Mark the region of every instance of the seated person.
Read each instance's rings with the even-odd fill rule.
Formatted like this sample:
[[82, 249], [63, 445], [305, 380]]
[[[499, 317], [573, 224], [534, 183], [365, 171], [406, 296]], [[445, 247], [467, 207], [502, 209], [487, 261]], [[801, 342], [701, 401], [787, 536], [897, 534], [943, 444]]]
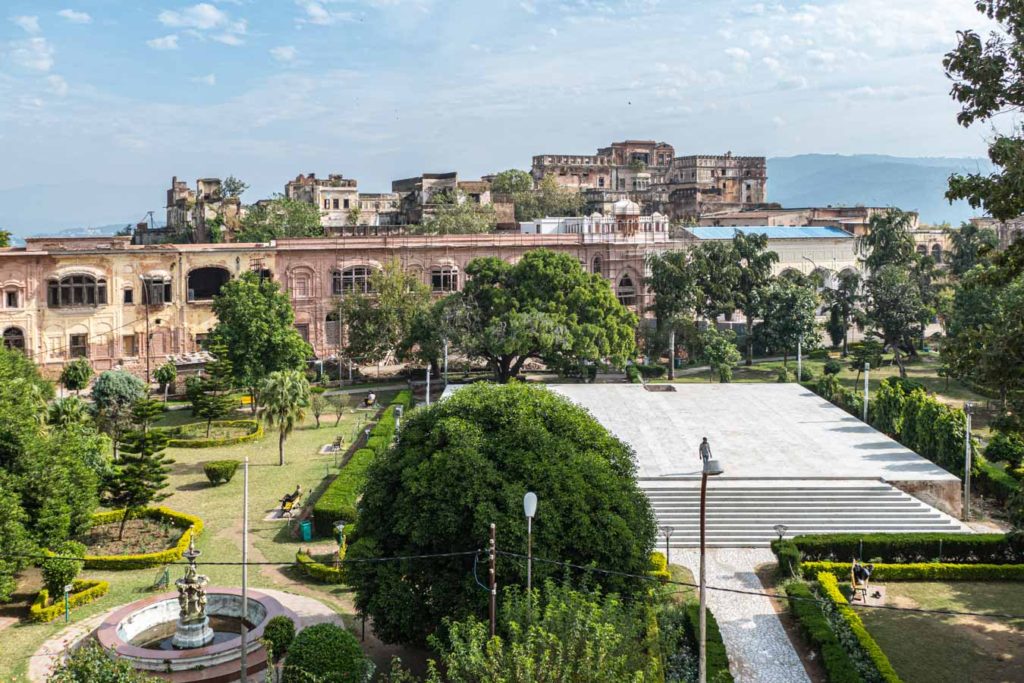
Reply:
[[376, 396], [374, 392], [370, 391], [365, 398], [363, 403], [364, 407], [371, 407], [375, 405], [376, 401]]

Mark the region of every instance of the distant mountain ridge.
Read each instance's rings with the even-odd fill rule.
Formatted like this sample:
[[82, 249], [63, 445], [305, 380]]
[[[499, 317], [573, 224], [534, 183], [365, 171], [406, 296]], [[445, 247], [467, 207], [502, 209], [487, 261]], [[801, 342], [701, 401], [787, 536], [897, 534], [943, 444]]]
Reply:
[[847, 155], [807, 154], [788, 157], [768, 158], [768, 200], [789, 207], [837, 205], [893, 206], [919, 212], [922, 222], [933, 224], [946, 222], [956, 225], [982, 213], [963, 202], [949, 203], [944, 196], [949, 176], [954, 173], [991, 172], [992, 166], [986, 158], [903, 157], [870, 154]]

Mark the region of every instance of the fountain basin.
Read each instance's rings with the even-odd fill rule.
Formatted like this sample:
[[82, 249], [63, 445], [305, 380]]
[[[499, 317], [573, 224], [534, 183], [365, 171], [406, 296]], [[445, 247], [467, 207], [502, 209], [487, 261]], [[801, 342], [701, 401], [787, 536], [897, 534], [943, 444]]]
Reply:
[[[240, 679], [241, 635], [223, 630], [226, 624], [239, 624], [243, 616], [241, 590], [232, 588], [212, 588], [207, 591], [206, 614], [214, 624], [221, 624], [218, 638], [205, 646], [188, 649], [160, 649], [166, 646], [158, 636], [163, 628], [173, 635], [180, 608], [177, 593], [165, 593], [127, 605], [108, 616], [94, 633], [95, 638], [116, 658], [129, 661], [134, 668], [180, 683], [195, 681], [209, 681], [213, 683], [227, 683]], [[260, 641], [267, 621], [275, 616], [283, 615], [295, 620], [295, 615], [272, 597], [250, 589], [244, 619], [250, 626], [247, 645], [247, 669], [251, 675], [267, 668], [267, 654]]]

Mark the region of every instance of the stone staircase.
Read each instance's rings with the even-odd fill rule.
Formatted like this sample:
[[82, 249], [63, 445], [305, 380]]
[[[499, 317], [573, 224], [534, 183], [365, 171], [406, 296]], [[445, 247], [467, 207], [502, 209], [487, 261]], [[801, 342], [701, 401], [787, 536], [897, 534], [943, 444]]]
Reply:
[[[958, 521], [890, 485], [880, 482], [848, 482], [841, 485], [817, 486], [813, 482], [753, 481], [749, 483], [733, 481], [727, 486], [711, 480], [707, 493], [706, 542], [707, 547], [749, 547], [766, 546], [778, 536], [773, 526], [781, 523], [787, 526], [786, 537], [812, 533], [931, 532], [957, 532], [968, 531]], [[641, 484], [649, 498], [660, 526], [672, 526], [671, 547], [693, 547], [699, 545], [700, 482], [681, 481], [666, 488], [667, 481], [645, 487]], [[659, 537], [658, 547], [664, 547], [664, 537]]]

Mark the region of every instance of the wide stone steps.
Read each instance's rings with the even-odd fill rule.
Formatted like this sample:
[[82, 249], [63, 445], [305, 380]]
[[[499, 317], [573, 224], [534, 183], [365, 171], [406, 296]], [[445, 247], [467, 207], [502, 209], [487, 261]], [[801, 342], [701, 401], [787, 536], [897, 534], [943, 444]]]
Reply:
[[[965, 530], [957, 521], [917, 499], [887, 484], [875, 483], [851, 486], [817, 486], [779, 481], [769, 485], [762, 482], [752, 482], [749, 486], [731, 482], [725, 488], [710, 482], [707, 494], [706, 543], [709, 547], [738, 547], [765, 546], [778, 537], [774, 527], [778, 524], [786, 525], [785, 537], [809, 533], [938, 532], [959, 532]], [[700, 483], [687, 481], [666, 487], [660, 482], [645, 489], [660, 526], [672, 526], [671, 547], [693, 547], [699, 544]], [[664, 538], [660, 537], [658, 547], [664, 548]]]

